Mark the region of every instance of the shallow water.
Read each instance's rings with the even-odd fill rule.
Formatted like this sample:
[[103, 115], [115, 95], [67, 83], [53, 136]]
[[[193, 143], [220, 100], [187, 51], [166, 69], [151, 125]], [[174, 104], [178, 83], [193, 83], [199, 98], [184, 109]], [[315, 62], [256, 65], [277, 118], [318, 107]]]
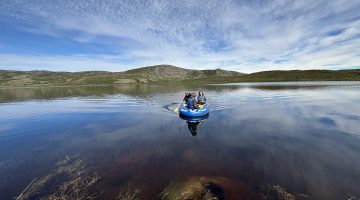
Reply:
[[[314, 199], [346, 199], [351, 196], [360, 197], [360, 82], [298, 82], [294, 83], [260, 83], [213, 85], [180, 85], [176, 86], [160, 85], [129, 85], [118, 87], [63, 87], [0, 89], [0, 199], [10, 199], [18, 195], [34, 178], [42, 176], [52, 169], [57, 162], [69, 156], [78, 155], [88, 166], [96, 168], [102, 178], [96, 187], [104, 192], [100, 199], [115, 199], [121, 189], [129, 185], [140, 190], [142, 199], [156, 199], [166, 186], [173, 180], [195, 177], [205, 177], [226, 180], [231, 186], [224, 184], [224, 189], [226, 199], [257, 198], [258, 185], [279, 185], [292, 194], [304, 194]], [[210, 102], [211, 110], [210, 115], [200, 123], [190, 123], [170, 111], [175, 108], [185, 91], [202, 89]]]

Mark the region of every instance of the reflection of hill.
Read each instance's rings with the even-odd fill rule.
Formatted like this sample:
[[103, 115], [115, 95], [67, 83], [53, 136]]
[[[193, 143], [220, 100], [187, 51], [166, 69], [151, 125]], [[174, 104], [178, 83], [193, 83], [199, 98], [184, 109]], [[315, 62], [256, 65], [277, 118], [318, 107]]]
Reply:
[[[188, 84], [190, 85], [180, 84], [175, 85], [161, 84], [123, 84], [125, 85], [113, 86], [85, 86], [63, 87], [42, 87], [20, 88], [6, 88], [0, 89], [0, 103], [6, 102], [21, 101], [35, 99], [51, 99], [75, 97], [101, 96], [121, 94], [127, 95], [135, 97], [146, 98], [151, 96], [155, 96], [159, 94], [168, 94], [189, 91], [194, 91], [203, 90], [207, 92], [213, 92], [221, 94], [231, 91], [251, 88], [261, 90], [309, 90], [323, 88], [337, 87], [340, 85], [309, 85], [311, 84], [303, 85], [262, 85], [258, 84], [252, 85], [197, 85]], [[360, 86], [359, 82], [354, 82], [352, 83]]]
[[328, 82], [278, 82], [270, 83], [266, 82], [260, 83], [248, 83], [220, 84], [214, 84], [207, 86], [207, 88], [212, 90], [216, 90], [233, 89], [231, 90], [250, 88], [262, 90], [300, 90], [298, 89], [305, 90], [309, 90], [323, 88], [327, 88], [343, 86], [352, 86], [350, 87], [359, 86], [360, 88], [360, 83], [359, 81], [337, 82], [336, 81], [332, 82]]
[[34, 99], [54, 99], [61, 98], [78, 97], [97, 96], [101, 96], [121, 94], [137, 97], [141, 97], [152, 96], [158, 94], [165, 93], [169, 93], [181, 91], [195, 90], [197, 88], [192, 85], [162, 85], [140, 84], [128, 84], [130, 85], [112, 86], [86, 86], [64, 87], [43, 87], [21, 88], [12, 88], [0, 89], [0, 102], [5, 102], [20, 101]]
[[52, 99], [68, 97], [99, 96], [115, 94], [114, 93], [113, 87], [43, 87], [39, 88], [18, 88], [4, 89], [0, 89], [0, 102], [5, 102], [20, 101], [32, 99]]

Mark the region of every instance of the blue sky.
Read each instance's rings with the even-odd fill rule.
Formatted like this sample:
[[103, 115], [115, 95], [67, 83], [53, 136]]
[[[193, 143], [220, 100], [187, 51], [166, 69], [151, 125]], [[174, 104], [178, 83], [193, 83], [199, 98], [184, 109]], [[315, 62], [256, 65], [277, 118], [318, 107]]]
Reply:
[[266, 70], [305, 69], [329, 69], [360, 68], [360, 0], [300, 0], [296, 1], [288, 0], [248, 0], [244, 1], [226, 0], [186, 0], [125, 0], [121, 1], [109, 0], [54, 0], [50, 1], [46, 0], [0, 0], [0, 69], [30, 70], [77, 71], [94, 70], [121, 71], [132, 68], [160, 64], [170, 64], [191, 69], [209, 69], [220, 68], [245, 72], [252, 72]]

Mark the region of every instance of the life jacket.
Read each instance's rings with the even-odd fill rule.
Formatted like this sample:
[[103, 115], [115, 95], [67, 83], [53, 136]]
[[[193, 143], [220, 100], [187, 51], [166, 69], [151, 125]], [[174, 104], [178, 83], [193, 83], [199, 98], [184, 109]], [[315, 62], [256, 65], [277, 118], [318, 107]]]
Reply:
[[194, 103], [195, 105], [195, 99], [191, 97], [189, 99], [188, 97], [187, 104], [187, 108], [190, 109], [195, 109]]
[[206, 101], [206, 97], [204, 96], [199, 96], [197, 97], [198, 101], [198, 102], [205, 103]]

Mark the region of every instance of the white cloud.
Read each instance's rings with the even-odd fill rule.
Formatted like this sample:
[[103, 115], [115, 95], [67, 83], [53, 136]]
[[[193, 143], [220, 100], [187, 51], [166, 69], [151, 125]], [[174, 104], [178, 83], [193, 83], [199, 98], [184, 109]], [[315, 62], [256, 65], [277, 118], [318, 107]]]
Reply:
[[[122, 59], [107, 59], [87, 55], [87, 59], [93, 62], [97, 61], [101, 65], [110, 64], [106, 69], [122, 69], [127, 65], [120, 60], [130, 60], [133, 67], [166, 63], [191, 68], [215, 68], [219, 67], [247, 72], [274, 69], [293, 69], [326, 68], [330, 65], [341, 67], [360, 66], [360, 50], [359, 46], [360, 28], [359, 1], [344, 0], [324, 1], [241, 1], [223, 0], [195, 1], [173, 1], [169, 0], [139, 1], [30, 1], [15, 0], [0, 6], [1, 16], [13, 18], [26, 22], [29, 26], [22, 30], [49, 35], [63, 39], [69, 39], [82, 43], [90, 43], [99, 42], [100, 37], [110, 37], [113, 43], [108, 45], [114, 46], [126, 43], [124, 49], [114, 56]], [[44, 63], [64, 70], [63, 66], [50, 64], [60, 60], [62, 64], [77, 66], [82, 69], [93, 69], [88, 63], [68, 56], [59, 56], [47, 57], [48, 62]], [[36, 60], [41, 60], [33, 56], [28, 64], [25, 60], [20, 63], [3, 56], [0, 65], [13, 64], [10, 66], [19, 66], [36, 65]], [[79, 34], [70, 34], [74, 32]]]
[[[5, 54], [0, 54], [0, 66], [2, 69], [25, 70], [37, 70], [39, 69], [53, 71], [86, 71], [90, 70], [109, 71], [120, 71], [123, 69], [127, 69], [130, 67], [125, 65], [121, 64], [112, 57], [105, 56], [101, 56], [91, 57], [82, 55], [62, 56], [39, 56], [27, 55]], [[10, 68], [8, 66], [16, 66]]]

